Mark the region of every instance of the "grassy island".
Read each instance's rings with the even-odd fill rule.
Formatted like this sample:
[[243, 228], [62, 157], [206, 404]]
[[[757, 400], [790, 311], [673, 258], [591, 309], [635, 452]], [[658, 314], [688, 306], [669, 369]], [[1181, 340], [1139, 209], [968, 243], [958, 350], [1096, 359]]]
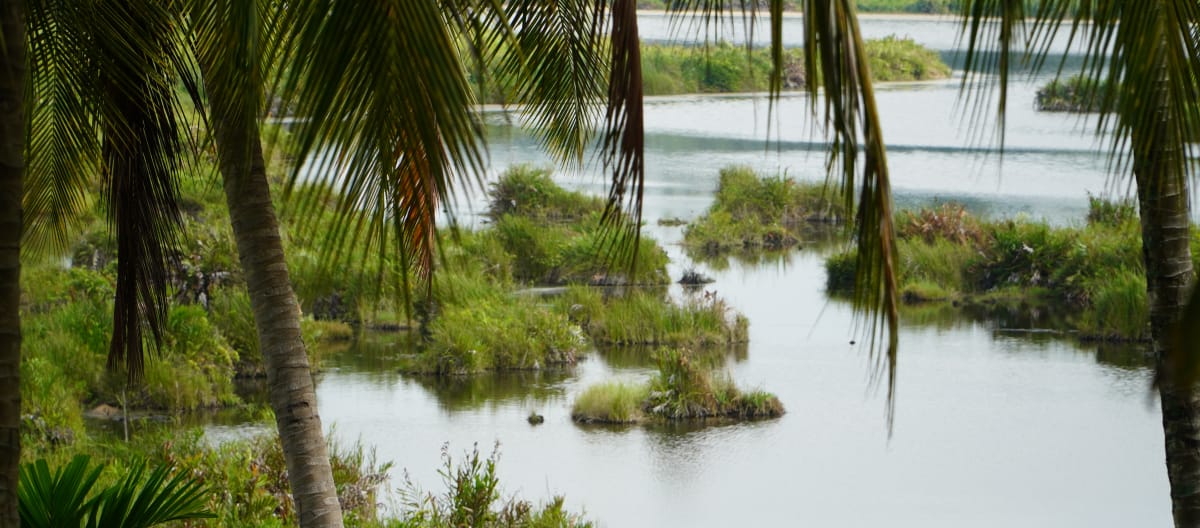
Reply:
[[531, 370], [572, 364], [593, 344], [700, 346], [744, 342], [747, 338], [747, 322], [718, 299], [680, 304], [667, 298], [663, 286], [668, 282], [665, 252], [652, 240], [643, 237], [633, 273], [609, 271], [603, 258], [604, 239], [598, 223], [603, 204], [602, 200], [565, 190], [552, 182], [548, 171], [515, 166], [490, 187], [489, 228], [448, 237], [444, 249], [444, 265], [435, 278], [431, 300], [417, 306], [426, 321], [426, 340], [401, 369], [424, 374], [461, 375], [500, 370]]
[[1106, 81], [1098, 84], [1077, 74], [1063, 80], [1055, 79], [1040, 88], [1037, 92], [1035, 100], [1036, 107], [1039, 111], [1054, 112], [1087, 113], [1099, 111], [1100, 99], [1109, 87]]
[[[1085, 226], [1057, 227], [1024, 219], [984, 221], [969, 215], [962, 206], [948, 204], [915, 212], [901, 212], [897, 219], [902, 297], [906, 304], [949, 303], [958, 306], [999, 308], [1016, 304], [1041, 307], [1064, 314], [1064, 325], [1084, 340], [1142, 340], [1148, 337], [1148, 318], [1145, 281], [1142, 266], [1140, 228], [1134, 205], [1091, 198], [1090, 211]], [[848, 293], [853, 285], [855, 267], [853, 250], [831, 256], [826, 262], [828, 291], [836, 295]], [[1193, 236], [1193, 253], [1200, 251], [1200, 242]]]
[[803, 183], [784, 177], [763, 177], [744, 167], [728, 167], [721, 170], [715, 200], [706, 213], [686, 228], [684, 243], [691, 252], [710, 255], [739, 250], [777, 250], [792, 247], [805, 238], [814, 226], [838, 224], [845, 220], [844, 203], [834, 189], [818, 183]]
[[715, 375], [702, 367], [685, 350], [669, 349], [659, 353], [659, 374], [647, 384], [641, 385], [618, 382], [609, 382], [591, 386], [578, 396], [572, 407], [572, 416], [575, 421], [585, 423], [627, 424], [658, 420], [748, 419], [779, 417], [785, 412], [778, 398], [769, 393], [758, 391], [745, 392], [737, 388], [728, 376]]
[[[642, 54], [645, 94], [650, 95], [670, 95], [700, 93], [756, 92], [768, 90], [771, 65], [768, 50], [756, 49], [748, 53], [744, 47], [722, 42], [707, 47], [695, 46], [643, 45]], [[951, 71], [938, 54], [908, 38], [893, 36], [865, 41], [867, 54], [874, 80], [881, 82], [935, 80], [949, 77]], [[784, 89], [797, 89], [803, 86], [806, 76], [802, 51], [795, 49], [784, 50]]]

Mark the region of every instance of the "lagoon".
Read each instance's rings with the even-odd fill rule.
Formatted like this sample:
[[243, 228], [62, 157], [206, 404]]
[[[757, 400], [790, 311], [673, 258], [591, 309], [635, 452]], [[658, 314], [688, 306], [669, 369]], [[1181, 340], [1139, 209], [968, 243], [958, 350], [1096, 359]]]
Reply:
[[[603, 526], [921, 526], [1169, 526], [1171, 521], [1158, 403], [1137, 349], [1084, 346], [1019, 317], [974, 321], [959, 317], [906, 317], [902, 328], [895, 428], [889, 437], [882, 388], [871, 384], [872, 363], [847, 304], [825, 296], [823, 258], [829, 246], [812, 245], [778, 258], [718, 265], [690, 261], [678, 245], [682, 228], [657, 226], [658, 218], [695, 219], [711, 202], [719, 167], [737, 163], [806, 180], [823, 179], [824, 146], [808, 120], [808, 98], [789, 94], [777, 103], [778, 121], [772, 121], [766, 97], [756, 95], [672, 97], [647, 101], [646, 233], [667, 245], [673, 279], [694, 266], [717, 280], [708, 286], [750, 319], [750, 346], [731, 353], [726, 365], [739, 385], [775, 391], [789, 411], [783, 418], [734, 425], [688, 426], [580, 427], [569, 420], [571, 400], [589, 384], [614, 378], [641, 380], [653, 373], [653, 363], [627, 351], [595, 351], [573, 370], [443, 380], [399, 375], [394, 360], [406, 346], [395, 336], [376, 336], [328, 362], [317, 384], [321, 414], [340, 440], [361, 439], [395, 464], [391, 485], [400, 488], [405, 470], [423, 489], [440, 489], [438, 452], [445, 443], [455, 456], [477, 444], [486, 452], [499, 441], [501, 454], [498, 470], [505, 493], [531, 498], [565, 493], [568, 505]], [[1088, 195], [1127, 189], [1112, 179], [1087, 123], [1069, 115], [1035, 113], [1031, 100], [1043, 76], [1013, 87], [1004, 157], [993, 144], [968, 136], [958, 98], [958, 80], [879, 87], [879, 98], [898, 203], [901, 207], [950, 200], [965, 202], [976, 213], [1000, 218], [1024, 214], [1058, 223], [1082, 222]], [[532, 140], [496, 113], [490, 120], [492, 176], [517, 163], [547, 163]], [[911, 37], [945, 52], [953, 43], [953, 21], [903, 18]], [[557, 172], [563, 186], [602, 194], [607, 178], [594, 166]], [[481, 227], [485, 198], [479, 192], [458, 204], [460, 222]], [[896, 32], [894, 19], [866, 20], [863, 32]], [[530, 410], [545, 415], [545, 424], [535, 427], [525, 422]], [[646, 31], [662, 20], [643, 18]]]

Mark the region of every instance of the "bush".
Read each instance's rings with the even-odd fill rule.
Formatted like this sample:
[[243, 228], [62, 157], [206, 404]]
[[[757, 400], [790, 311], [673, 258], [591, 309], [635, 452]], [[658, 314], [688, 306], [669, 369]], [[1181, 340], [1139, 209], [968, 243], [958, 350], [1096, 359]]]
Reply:
[[840, 223], [845, 217], [844, 204], [834, 191], [821, 184], [801, 183], [782, 177], [761, 177], [746, 167], [726, 167], [721, 170], [715, 199], [708, 211], [685, 229], [684, 243], [691, 250], [709, 254], [716, 254], [737, 249], [783, 249], [795, 245], [811, 224]]
[[658, 355], [658, 374], [648, 385], [634, 386], [618, 383], [607, 383], [590, 387], [578, 397], [573, 405], [572, 418], [580, 423], [629, 423], [641, 421], [649, 417], [668, 420], [681, 420], [715, 418], [749, 419], [781, 416], [785, 412], [781, 403], [774, 395], [760, 391], [742, 393], [727, 375], [714, 378], [711, 371], [695, 361], [691, 354], [680, 349], [664, 349]]
[[1097, 83], [1077, 73], [1064, 81], [1056, 78], [1038, 90], [1035, 100], [1035, 106], [1039, 111], [1086, 113], [1099, 111], [1101, 99], [1109, 89], [1109, 83], [1105, 81]]
[[528, 299], [496, 295], [457, 305], [447, 305], [429, 325], [430, 342], [405, 370], [442, 374], [470, 374], [495, 370], [526, 370], [573, 364], [581, 353], [586, 342], [579, 327], [571, 323], [565, 315], [554, 313]]
[[432, 528], [468, 526], [478, 528], [591, 527], [580, 516], [566, 512], [563, 497], [554, 497], [549, 504], [538, 507], [527, 501], [515, 499], [502, 500], [499, 479], [497, 475], [498, 446], [488, 458], [481, 458], [477, 446], [456, 465], [445, 445], [442, 450], [443, 466], [439, 471], [446, 489], [442, 496], [423, 492], [407, 478], [403, 493], [405, 508], [396, 526], [400, 528]]
[[951, 69], [942, 60], [939, 54], [917, 43], [910, 38], [899, 38], [893, 34], [880, 39], [867, 40], [865, 46], [873, 79], [879, 82], [902, 81], [916, 81], [949, 78]]

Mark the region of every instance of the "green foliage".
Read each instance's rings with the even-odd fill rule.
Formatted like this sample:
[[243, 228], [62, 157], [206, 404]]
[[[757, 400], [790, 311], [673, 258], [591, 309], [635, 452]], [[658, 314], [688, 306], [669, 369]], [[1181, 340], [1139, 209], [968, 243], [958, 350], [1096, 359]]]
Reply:
[[586, 343], [582, 331], [563, 314], [556, 313], [528, 297], [518, 297], [494, 287], [488, 290], [476, 282], [480, 292], [468, 298], [459, 298], [455, 304], [446, 304], [428, 326], [429, 341], [418, 356], [406, 366], [405, 370], [442, 374], [471, 374], [493, 370], [513, 370], [534, 369], [574, 363]]
[[507, 169], [497, 181], [489, 185], [489, 208], [487, 215], [494, 221], [506, 215], [514, 215], [544, 222], [576, 222], [591, 214], [603, 211], [604, 201], [600, 198], [587, 196], [581, 193], [568, 191], [559, 186], [551, 180], [549, 169], [535, 167], [528, 165], [517, 165]]
[[[1146, 305], [1141, 249], [1140, 226], [1131, 204], [1110, 202], [1092, 197], [1086, 227], [1052, 227], [1044, 223], [1020, 219], [989, 222], [978, 221], [954, 205], [897, 215], [899, 275], [904, 300], [911, 303], [939, 300], [989, 304], [1001, 299], [1054, 304], [1062, 310], [1083, 311], [1083, 316], [1074, 320], [1082, 337], [1108, 339], [1140, 339], [1145, 337]], [[831, 293], [846, 294], [854, 286], [854, 250], [833, 255], [826, 260], [827, 288]]]
[[796, 244], [812, 224], [840, 223], [846, 217], [843, 202], [834, 190], [820, 184], [802, 183], [783, 177], [761, 177], [746, 167], [726, 167], [721, 170], [715, 199], [708, 211], [685, 229], [684, 243], [691, 250], [709, 254], [715, 254], [736, 249], [782, 249]]
[[867, 40], [865, 44], [871, 72], [875, 80], [881, 82], [926, 80], [946, 78], [950, 76], [950, 68], [942, 60], [939, 54], [917, 43], [912, 38], [899, 38], [893, 34], [880, 39]]
[[133, 407], [169, 410], [186, 410], [236, 403], [231, 382], [237, 356], [210, 321], [204, 309], [196, 305], [177, 305], [169, 309], [162, 346], [157, 356], [147, 362], [144, 383], [126, 388], [123, 377], [106, 375], [105, 367], [111, 333], [112, 301], [112, 277], [105, 273], [78, 268], [66, 270], [44, 268], [31, 270], [25, 286], [29, 303], [23, 318], [22, 393], [26, 413], [42, 419], [48, 429], [81, 432], [81, 401], [116, 403], [124, 399]]
[[1038, 110], [1050, 112], [1063, 112], [1086, 113], [1100, 111], [1101, 99], [1109, 89], [1108, 82], [1104, 81], [1098, 83], [1092, 78], [1076, 74], [1064, 80], [1056, 78], [1039, 89], [1036, 95], [1035, 104]]
[[748, 320], [738, 314], [721, 299], [713, 296], [680, 304], [675, 303], [660, 292], [633, 290], [621, 295], [605, 296], [594, 288], [572, 287], [556, 300], [559, 312], [568, 314], [573, 322], [577, 322], [595, 343], [617, 345], [644, 345], [701, 347], [745, 342], [748, 338]]
[[862, 13], [911, 13], [934, 14], [948, 14], [958, 12], [960, 4], [958, 0], [857, 0], [857, 10]]
[[145, 406], [167, 409], [193, 409], [235, 404], [239, 401], [233, 393], [232, 381], [237, 354], [227, 345], [222, 337], [208, 321], [206, 311], [198, 305], [174, 306], [170, 309], [161, 357], [146, 364], [146, 377], [135, 400], [140, 399]]
[[781, 403], [774, 395], [760, 391], [744, 393], [736, 387], [728, 375], [714, 377], [713, 373], [690, 353], [681, 349], [664, 349], [658, 353], [658, 375], [651, 380], [648, 385], [636, 386], [610, 382], [590, 387], [579, 396], [573, 405], [572, 418], [578, 422], [589, 423], [629, 423], [641, 421], [648, 417], [670, 420], [717, 418], [748, 419], [780, 416], [785, 412]]
[[[208, 509], [217, 514], [216, 525], [224, 527], [295, 527], [297, 523], [284, 457], [279, 440], [274, 434], [227, 442], [211, 447], [198, 429], [182, 434], [173, 432], [161, 439], [151, 438], [130, 449], [148, 452], [165, 463], [179, 467], [212, 491], [205, 497]], [[376, 512], [379, 499], [379, 487], [384, 483], [391, 464], [378, 462], [373, 451], [359, 443], [343, 446], [331, 442], [329, 447], [331, 468], [347, 526], [374, 526], [380, 523]]]
[[[698, 93], [760, 92], [769, 90], [770, 73], [772, 68], [769, 50], [764, 48], [748, 49], [722, 41], [712, 45], [692, 47], [665, 45], [646, 45], [642, 46], [643, 86], [646, 95], [668, 95]], [[899, 38], [893, 35], [880, 39], [866, 40], [865, 47], [874, 80], [881, 82], [930, 80], [950, 77], [950, 69], [937, 53], [908, 38]], [[783, 51], [783, 88], [792, 89], [800, 88], [805, 82], [803, 51], [796, 49], [788, 49]]]
[[1088, 197], [1089, 203], [1089, 208], [1087, 216], [1088, 225], [1099, 224], [1114, 228], [1119, 228], [1130, 222], [1138, 222], [1138, 215], [1136, 204], [1130, 199], [1115, 201], [1094, 196], [1089, 193]]
[[1144, 273], [1127, 270], [1119, 270], [1096, 279], [1089, 285], [1089, 297], [1093, 309], [1086, 314], [1086, 326], [1092, 329], [1097, 338], [1140, 339], [1149, 337], [1149, 311], [1147, 297], [1146, 281]]
[[[519, 166], [508, 170], [491, 188], [489, 214], [493, 220], [493, 227], [471, 237], [471, 244], [483, 250], [483, 257], [501, 278], [546, 285], [581, 283], [610, 284], [663, 284], [668, 282], [665, 251], [649, 238], [641, 238], [636, 256], [628, 254], [610, 255], [611, 242], [601, 228], [602, 200], [575, 192], [566, 191], [550, 180], [548, 171]], [[628, 263], [636, 274], [631, 276], [608, 268], [615, 263]], [[498, 250], [502, 250], [508, 257], [498, 257]]]
[[19, 504], [22, 527], [31, 528], [134, 528], [154, 526], [174, 521], [211, 518], [216, 516], [204, 509], [204, 499], [208, 490], [186, 471], [176, 471], [169, 465], [159, 465], [147, 474], [145, 462], [135, 463], [122, 478], [108, 488], [92, 492], [105, 466], [90, 467], [90, 458], [80, 454], [65, 466], [53, 471], [45, 460], [22, 465], [20, 472]]
[[591, 523], [565, 510], [563, 497], [554, 497], [550, 503], [539, 508], [530, 502], [513, 498], [502, 501], [496, 469], [499, 457], [497, 448], [488, 458], [481, 458], [477, 445], [457, 465], [444, 445], [442, 452], [443, 466], [439, 471], [446, 489], [442, 495], [422, 492], [412, 481], [406, 481], [406, 489], [402, 491], [405, 501], [405, 509], [399, 520], [385, 524], [394, 528], [432, 528], [468, 526], [476, 528], [549, 528], [591, 527]]
[[[767, 91], [771, 66], [768, 51], [760, 49], [747, 52], [745, 48], [722, 41], [714, 45], [706, 47], [647, 45], [642, 46], [643, 87], [647, 95], [666, 95], [692, 93], [747, 92]], [[801, 56], [793, 50], [786, 53], [785, 62], [790, 68], [800, 68]]]
[[644, 384], [634, 384], [623, 382], [606, 382], [590, 386], [577, 396], [572, 405], [572, 417], [575, 421], [585, 423], [595, 422], [600, 423], [635, 423], [644, 419], [641, 408], [648, 395], [648, 386]]

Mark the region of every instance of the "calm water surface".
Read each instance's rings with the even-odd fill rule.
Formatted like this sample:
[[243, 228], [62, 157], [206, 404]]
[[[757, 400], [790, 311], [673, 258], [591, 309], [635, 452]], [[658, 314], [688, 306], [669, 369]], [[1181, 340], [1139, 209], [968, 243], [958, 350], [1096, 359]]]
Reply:
[[[718, 280], [709, 287], [751, 319], [749, 349], [731, 354], [726, 365], [738, 384], [775, 391], [789, 410], [783, 418], [737, 425], [609, 428], [579, 427], [568, 418], [572, 398], [590, 384], [614, 378], [645, 379], [653, 367], [630, 353], [596, 351], [571, 371], [451, 380], [399, 376], [390, 361], [404, 349], [396, 337], [376, 337], [353, 354], [340, 355], [318, 381], [321, 414], [343, 440], [359, 438], [397, 465], [393, 482], [400, 483], [403, 467], [424, 489], [440, 490], [438, 450], [447, 442], [456, 456], [478, 443], [484, 452], [501, 443], [500, 475], [506, 492], [532, 498], [565, 493], [570, 506], [608, 527], [718, 526], [1170, 526], [1170, 505], [1164, 468], [1160, 412], [1135, 351], [1078, 346], [1068, 337], [1026, 332], [1028, 320], [970, 322], [964, 318], [910, 317], [902, 330], [895, 430], [889, 441], [882, 391], [870, 388], [871, 359], [864, 345], [852, 345], [854, 320], [845, 304], [825, 298], [822, 250], [806, 249], [767, 262], [713, 266], [690, 262], [676, 245], [682, 230], [653, 225], [661, 217], [696, 218], [711, 202], [719, 168], [735, 162], [812, 181], [823, 177], [824, 148], [807, 121], [805, 97], [785, 96], [770, 130], [778, 141], [767, 145], [768, 105], [760, 96], [666, 98], [647, 103], [647, 231], [669, 247], [672, 277], [694, 265]], [[965, 135], [955, 106], [958, 84], [953, 81], [881, 87], [879, 95], [897, 199], [902, 206], [953, 199], [991, 216], [1030, 215], [1060, 223], [1081, 222], [1088, 193], [1125, 190], [1107, 177], [1106, 162], [1078, 119], [1032, 112], [1033, 84], [1015, 86], [1003, 161], [992, 148]], [[494, 175], [515, 163], [547, 163], [532, 141], [496, 115], [491, 126]], [[945, 50], [953, 46], [953, 22], [902, 20], [864, 21], [867, 34], [905, 33]], [[597, 169], [559, 172], [564, 186], [602, 193], [606, 180]], [[476, 223], [485, 200], [477, 195], [459, 204], [463, 222]], [[649, 35], [667, 35], [663, 20], [648, 18], [642, 26]], [[545, 425], [531, 428], [524, 419], [532, 409], [546, 415]]]

